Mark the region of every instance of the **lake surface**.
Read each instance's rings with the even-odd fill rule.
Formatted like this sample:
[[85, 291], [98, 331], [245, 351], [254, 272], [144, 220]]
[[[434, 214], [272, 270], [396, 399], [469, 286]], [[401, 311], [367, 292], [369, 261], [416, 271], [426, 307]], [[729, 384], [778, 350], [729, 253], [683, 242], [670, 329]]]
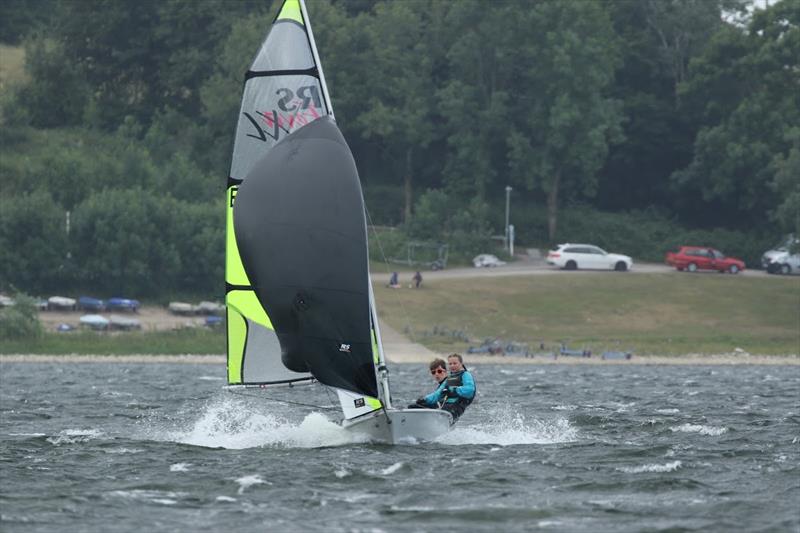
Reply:
[[[254, 531], [492, 531], [800, 531], [800, 366], [664, 366], [610, 365], [476, 366], [473, 370], [481, 394], [454, 430], [436, 442], [392, 447], [355, 441], [336, 424], [335, 397], [322, 386], [304, 387], [289, 398], [312, 407], [275, 402], [285, 393], [249, 390], [237, 394], [223, 390], [224, 367], [215, 365], [86, 363], [82, 364], [0, 363], [0, 530], [5, 532]], [[424, 365], [391, 365], [395, 403], [406, 403], [432, 388]]]

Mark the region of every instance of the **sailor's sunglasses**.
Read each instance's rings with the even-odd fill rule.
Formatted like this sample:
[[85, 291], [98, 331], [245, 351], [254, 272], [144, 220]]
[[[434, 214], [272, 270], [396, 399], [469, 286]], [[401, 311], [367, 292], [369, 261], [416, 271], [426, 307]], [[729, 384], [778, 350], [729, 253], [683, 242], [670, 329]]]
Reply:
[[437, 368], [437, 369], [432, 370], [429, 372], [433, 375], [442, 374], [446, 373], [446, 370], [441, 368]]

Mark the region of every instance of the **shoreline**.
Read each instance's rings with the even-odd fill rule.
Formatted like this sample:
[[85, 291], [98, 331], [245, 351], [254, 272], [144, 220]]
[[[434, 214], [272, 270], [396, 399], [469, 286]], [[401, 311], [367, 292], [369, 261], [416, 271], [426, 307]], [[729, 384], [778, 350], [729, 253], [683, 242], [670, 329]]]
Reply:
[[[679, 356], [634, 356], [628, 360], [622, 359], [604, 360], [599, 357], [573, 357], [563, 356], [556, 358], [549, 356], [540, 356], [528, 358], [505, 356], [465, 355], [465, 362], [469, 364], [578, 365], [760, 365], [800, 365], [800, 355], [755, 355], [734, 353], [732, 354], [690, 354]], [[225, 355], [201, 355], [191, 354], [169, 355], [94, 355], [0, 354], [0, 363], [168, 363], [191, 364], [215, 364], [224, 365], [226, 361]], [[392, 364], [428, 364], [432, 356], [415, 353], [406, 354], [396, 354], [387, 355], [388, 362]], [[433, 353], [434, 357], [441, 355]]]

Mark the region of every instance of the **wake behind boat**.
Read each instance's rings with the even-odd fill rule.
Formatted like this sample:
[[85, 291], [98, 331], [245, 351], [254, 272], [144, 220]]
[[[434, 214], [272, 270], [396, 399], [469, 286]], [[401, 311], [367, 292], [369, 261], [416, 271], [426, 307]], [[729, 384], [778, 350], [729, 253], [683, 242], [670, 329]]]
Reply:
[[342, 427], [380, 442], [395, 443], [433, 439], [448, 431], [454, 421], [450, 413], [440, 410], [394, 409], [369, 273], [365, 209], [360, 182], [352, 154], [336, 123], [304, 1], [285, 0], [246, 77], [227, 190], [226, 257], [227, 371], [228, 385], [269, 387], [304, 382], [317, 382], [335, 389], [343, 412]]

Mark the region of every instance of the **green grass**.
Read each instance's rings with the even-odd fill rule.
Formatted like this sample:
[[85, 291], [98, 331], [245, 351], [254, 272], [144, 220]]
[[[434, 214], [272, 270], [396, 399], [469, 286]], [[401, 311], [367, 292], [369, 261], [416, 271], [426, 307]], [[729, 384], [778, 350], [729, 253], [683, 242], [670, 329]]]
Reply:
[[0, 354], [73, 354], [100, 355], [109, 354], [118, 355], [153, 354], [224, 354], [226, 349], [223, 329], [213, 330], [197, 328], [173, 331], [104, 333], [87, 331], [60, 333], [46, 333], [39, 340], [3, 341], [0, 345]]
[[578, 273], [574, 275], [554, 275], [454, 280], [440, 280], [425, 283], [422, 290], [404, 291], [375, 287], [380, 315], [395, 329], [409, 333], [415, 340], [437, 351], [462, 351], [488, 337], [529, 343], [536, 349], [542, 341], [550, 351], [562, 341], [571, 347], [591, 349], [595, 353], [610, 349], [632, 350], [638, 354], [676, 355], [694, 353], [727, 353], [739, 348], [754, 354], [800, 354], [800, 278], [752, 277], [713, 274], [681, 275], [676, 273], [658, 274]]
[[[562, 340], [574, 348], [587, 348], [597, 353], [607, 349], [633, 350], [637, 355], [667, 355], [727, 353], [738, 347], [752, 354], [777, 355], [800, 353], [800, 277], [754, 277], [711, 274], [651, 274], [577, 273], [569, 274], [425, 281], [421, 290], [391, 289], [375, 283], [379, 313], [395, 330], [408, 332], [412, 339], [440, 352], [462, 351], [488, 337], [528, 343], [537, 348], [541, 341], [551, 350]], [[223, 354], [226, 340], [222, 330], [197, 329], [165, 332], [97, 333], [93, 332], [47, 333], [39, 340], [0, 342], [0, 353], [51, 354]]]

